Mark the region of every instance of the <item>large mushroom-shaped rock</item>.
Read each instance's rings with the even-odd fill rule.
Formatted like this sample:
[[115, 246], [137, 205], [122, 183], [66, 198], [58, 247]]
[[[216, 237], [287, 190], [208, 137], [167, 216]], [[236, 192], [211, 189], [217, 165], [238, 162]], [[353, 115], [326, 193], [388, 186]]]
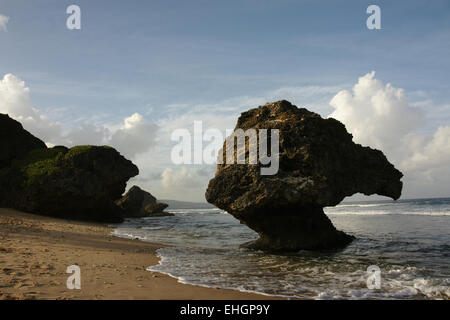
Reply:
[[[223, 164], [219, 164], [214, 178], [210, 180], [206, 193], [207, 201], [226, 211], [259, 234], [259, 239], [246, 245], [251, 248], [274, 251], [289, 251], [339, 248], [351, 242], [353, 237], [337, 230], [323, 211], [323, 207], [337, 205], [346, 197], [359, 192], [367, 195], [378, 194], [396, 199], [400, 197], [402, 188], [401, 173], [389, 162], [381, 151], [355, 144], [343, 124], [333, 118], [323, 119], [319, 115], [304, 108], [298, 108], [287, 101], [277, 101], [242, 113], [238, 120], [235, 130], [264, 129], [279, 129], [279, 171], [273, 175], [262, 175], [260, 168], [268, 165], [254, 164], [234, 164], [226, 163], [226, 140], [223, 149]], [[236, 149], [233, 156], [235, 161], [240, 152]], [[249, 149], [245, 149], [245, 153], [248, 160]], [[276, 155], [274, 149], [272, 156]]]
[[163, 210], [169, 206], [164, 203], [157, 202], [156, 198], [148, 192], [143, 190], [137, 186], [132, 186], [129, 190], [123, 197], [115, 202], [122, 210], [122, 216], [127, 218], [136, 217], [144, 217], [151, 216], [156, 214], [163, 215], [173, 215], [168, 213], [163, 213]]

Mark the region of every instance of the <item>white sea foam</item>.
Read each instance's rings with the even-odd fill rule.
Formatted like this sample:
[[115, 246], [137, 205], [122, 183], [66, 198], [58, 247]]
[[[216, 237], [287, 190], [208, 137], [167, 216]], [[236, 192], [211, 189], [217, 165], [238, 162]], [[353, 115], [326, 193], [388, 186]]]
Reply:
[[375, 203], [377, 204], [340, 204], [335, 207], [337, 208], [354, 207], [359, 208], [374, 207], [378, 207], [388, 205], [390, 204]]
[[327, 207], [328, 208], [324, 208], [324, 212], [328, 215], [409, 215], [432, 216], [450, 216], [450, 211], [422, 211], [424, 212], [408, 211], [396, 212], [385, 210], [375, 210], [353, 211], [345, 211], [332, 209]]
[[[357, 240], [342, 251], [327, 253], [303, 251], [291, 256], [273, 255], [238, 248], [239, 244], [255, 239], [257, 235], [228, 214], [219, 214], [222, 210], [204, 211], [197, 215], [193, 209], [173, 211], [175, 216], [162, 219], [130, 219], [120, 226], [112, 233], [117, 236], [173, 245], [167, 248], [159, 249], [160, 263], [147, 269], [156, 272], [161, 272], [177, 279], [182, 283], [215, 288], [231, 289], [274, 296], [325, 299], [411, 299], [424, 298], [435, 299], [448, 298], [450, 294], [448, 262], [449, 248], [449, 222], [450, 206], [440, 205], [435, 207], [413, 204], [395, 203], [381, 206], [351, 207], [325, 209], [336, 227], [356, 236]], [[381, 270], [382, 286], [381, 290], [370, 290], [366, 288], [367, 265], [378, 264]], [[428, 220], [426, 215], [435, 217]]]

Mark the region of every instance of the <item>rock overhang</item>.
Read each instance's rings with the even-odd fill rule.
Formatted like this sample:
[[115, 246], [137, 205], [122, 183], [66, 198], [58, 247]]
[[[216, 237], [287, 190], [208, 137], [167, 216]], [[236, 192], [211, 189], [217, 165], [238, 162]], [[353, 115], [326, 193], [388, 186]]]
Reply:
[[[261, 165], [219, 164], [215, 177], [210, 180], [206, 194], [207, 201], [228, 212], [260, 234], [260, 244], [269, 249], [271, 241], [281, 248], [283, 242], [289, 243], [285, 249], [325, 248], [334, 246], [333, 242], [342, 244], [346, 243], [344, 233], [336, 230], [328, 219], [324, 219], [323, 207], [337, 205], [347, 196], [360, 192], [368, 195], [377, 194], [399, 199], [402, 187], [402, 173], [389, 162], [381, 151], [359, 145], [353, 142], [352, 137], [343, 124], [332, 118], [324, 119], [319, 115], [304, 108], [298, 108], [287, 101], [283, 100], [252, 109], [241, 114], [234, 130], [263, 129], [279, 129], [279, 171], [273, 175], [261, 175], [258, 170]], [[289, 242], [280, 235], [275, 236], [264, 220], [269, 221], [279, 230], [283, 229], [282, 221], [275, 222], [274, 217], [284, 217], [298, 224], [299, 236], [305, 244], [295, 241], [295, 233], [290, 226], [283, 225], [290, 230]], [[314, 225], [316, 223], [329, 233], [327, 237], [318, 236], [316, 245], [312, 231], [304, 228], [303, 223]], [[307, 216], [307, 221], [297, 218]], [[309, 240], [305, 242], [307, 235]]]

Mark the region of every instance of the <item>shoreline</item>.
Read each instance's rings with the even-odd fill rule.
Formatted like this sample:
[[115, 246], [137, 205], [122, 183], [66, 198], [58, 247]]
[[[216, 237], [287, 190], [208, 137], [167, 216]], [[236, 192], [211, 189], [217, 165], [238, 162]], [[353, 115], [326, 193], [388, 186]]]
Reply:
[[[147, 268], [158, 264], [160, 259], [155, 251], [164, 245], [116, 237], [111, 234], [113, 228], [105, 224], [90, 222], [83, 222], [49, 217], [26, 213], [12, 209], [0, 208], [0, 299], [82, 299], [91, 299], [184, 300], [274, 300], [283, 298], [228, 289], [211, 288], [182, 283], [172, 276], [162, 273], [147, 270]], [[81, 290], [69, 290], [65, 283], [70, 275], [65, 269], [72, 265], [79, 265], [81, 273]]]

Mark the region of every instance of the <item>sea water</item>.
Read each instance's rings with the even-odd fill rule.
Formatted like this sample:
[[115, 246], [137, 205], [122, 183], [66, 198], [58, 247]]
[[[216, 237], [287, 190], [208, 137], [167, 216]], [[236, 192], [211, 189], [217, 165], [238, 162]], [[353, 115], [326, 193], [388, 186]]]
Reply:
[[[113, 234], [117, 236], [170, 245], [157, 251], [161, 259], [158, 265], [149, 267], [150, 270], [168, 274], [183, 283], [209, 287], [232, 289], [285, 297], [323, 299], [449, 299], [450, 292], [450, 198], [428, 199], [344, 203], [335, 207], [329, 207], [324, 210], [337, 228], [355, 236], [356, 240], [343, 249], [317, 252], [307, 251], [278, 255], [240, 248], [240, 244], [256, 239], [258, 235], [227, 213], [218, 209], [203, 209], [167, 210], [175, 215], [168, 217], [129, 219], [117, 226]], [[367, 268], [373, 265], [380, 267], [380, 288], [369, 289], [367, 283], [369, 275]]]

